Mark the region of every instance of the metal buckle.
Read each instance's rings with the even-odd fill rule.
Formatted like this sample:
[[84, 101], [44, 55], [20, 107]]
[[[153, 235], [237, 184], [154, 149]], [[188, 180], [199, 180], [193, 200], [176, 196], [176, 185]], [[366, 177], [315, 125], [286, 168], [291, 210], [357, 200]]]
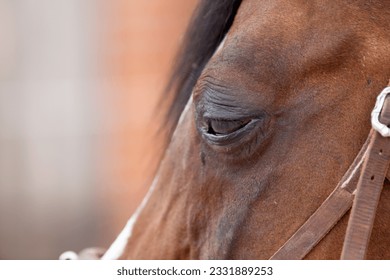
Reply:
[[372, 128], [382, 135], [384, 137], [390, 137], [390, 128], [386, 126], [388, 125], [382, 124], [379, 120], [379, 116], [383, 108], [384, 102], [387, 95], [390, 94], [390, 86], [383, 88], [382, 92], [378, 95], [375, 106], [371, 114], [371, 120]]

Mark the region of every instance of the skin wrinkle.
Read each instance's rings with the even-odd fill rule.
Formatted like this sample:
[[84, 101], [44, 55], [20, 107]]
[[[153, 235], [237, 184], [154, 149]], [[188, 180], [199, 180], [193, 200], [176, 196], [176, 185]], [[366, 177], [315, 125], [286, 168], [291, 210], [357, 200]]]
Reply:
[[[210, 60], [203, 70], [193, 90], [193, 102], [179, 125], [161, 164], [158, 185], [135, 225], [123, 258], [138, 259], [268, 259], [297, 230], [320, 205], [334, 188], [352, 162], [368, 134], [370, 127], [369, 118], [377, 93], [385, 86], [390, 75], [389, 29], [390, 25], [390, 6], [374, 0], [369, 8], [360, 1], [293, 1], [243, 0], [223, 46]], [[205, 113], [217, 118], [235, 119], [253, 113], [266, 112], [269, 116], [269, 125], [259, 124], [232, 143], [217, 146], [210, 144], [199, 129]], [[390, 258], [390, 242], [388, 214], [390, 210], [390, 189], [387, 183], [382, 194], [369, 249], [369, 258]], [[306, 258], [313, 259], [339, 259], [348, 217], [344, 217]]]
[[209, 89], [204, 91], [204, 95], [203, 102], [198, 104], [197, 110], [200, 112], [204, 112], [203, 117], [211, 118], [216, 119], [226, 119], [235, 120], [252, 117], [256, 117], [267, 114], [264, 112], [258, 108], [252, 108], [251, 104], [247, 104], [244, 102], [235, 101], [238, 99], [234, 95], [230, 96], [226, 94]]

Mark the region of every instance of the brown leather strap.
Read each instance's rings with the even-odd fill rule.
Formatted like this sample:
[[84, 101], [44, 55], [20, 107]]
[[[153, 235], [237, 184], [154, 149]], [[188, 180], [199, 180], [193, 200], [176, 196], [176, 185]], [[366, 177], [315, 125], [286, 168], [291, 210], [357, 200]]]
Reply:
[[334, 190], [323, 203], [315, 212], [297, 231], [270, 259], [273, 260], [284, 260], [303, 259], [317, 244], [334, 226], [345, 214], [352, 207], [353, 195], [359, 178], [361, 167], [371, 139], [373, 132], [371, 131], [365, 143], [352, 164]]
[[[351, 207], [355, 190], [358, 189], [357, 194], [350, 220], [342, 254], [342, 259], [360, 259], [364, 258], [374, 221], [377, 206], [385, 177], [390, 178], [390, 172], [389, 168], [390, 158], [390, 138], [385, 138], [375, 131], [371, 130], [370, 134], [355, 160], [335, 189], [324, 202], [316, 211], [297, 231], [270, 259], [303, 259], [346, 213]], [[380, 117], [381, 123], [390, 124], [390, 98], [385, 98], [385, 102]], [[359, 178], [361, 172], [363, 160], [364, 162], [362, 174]]]
[[[341, 259], [349, 259], [360, 260], [365, 258], [375, 218], [376, 211], [383, 185], [388, 169], [390, 161], [390, 138], [383, 137], [376, 131], [369, 146], [369, 151], [368, 156], [363, 166], [362, 173], [359, 180], [355, 199], [353, 205], [342, 252]], [[387, 125], [390, 125], [390, 98], [386, 98], [380, 118], [381, 122]]]

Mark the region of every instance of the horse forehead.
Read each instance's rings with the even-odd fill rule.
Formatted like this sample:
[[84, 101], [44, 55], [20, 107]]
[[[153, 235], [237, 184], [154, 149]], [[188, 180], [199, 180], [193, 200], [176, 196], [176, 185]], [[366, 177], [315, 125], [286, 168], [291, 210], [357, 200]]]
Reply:
[[352, 58], [356, 59], [363, 46], [359, 41], [361, 36], [359, 29], [354, 25], [343, 24], [350, 21], [350, 14], [345, 13], [350, 7], [343, 7], [343, 12], [338, 11], [337, 19], [327, 20], [327, 15], [331, 14], [333, 9], [327, 10], [306, 1], [244, 1], [238, 12], [232, 27], [228, 34], [222, 49], [214, 55], [207, 69], [212, 76], [215, 69], [219, 75], [225, 68], [231, 77], [239, 77], [244, 72], [249, 79], [259, 78], [263, 81], [277, 78], [279, 82], [287, 81], [292, 74], [299, 75], [304, 70], [321, 67], [321, 69], [336, 69], [340, 66], [344, 66]]
[[[292, 29], [297, 25], [301, 25], [300, 22], [306, 19], [310, 16], [311, 4], [300, 1], [265, 1], [247, 0], [242, 2], [241, 6], [236, 15], [235, 21], [238, 22], [255, 27], [261, 24], [262, 25], [274, 26], [277, 22], [279, 26], [284, 23], [288, 27]], [[266, 32], [273, 32], [269, 28]]]
[[290, 46], [295, 45], [300, 47], [306, 43], [313, 45], [321, 52], [321, 47], [326, 51], [332, 48], [335, 42], [344, 42], [354, 37], [350, 35], [360, 32], [361, 28], [357, 27], [353, 22], [356, 17], [356, 9], [347, 5], [331, 5], [324, 7], [314, 3], [315, 1], [258, 1], [248, 0], [243, 2], [239, 10], [229, 34], [229, 39], [226, 45], [231, 46], [231, 49], [241, 49], [258, 51], [260, 49], [267, 51], [279, 51], [287, 50], [291, 53]]

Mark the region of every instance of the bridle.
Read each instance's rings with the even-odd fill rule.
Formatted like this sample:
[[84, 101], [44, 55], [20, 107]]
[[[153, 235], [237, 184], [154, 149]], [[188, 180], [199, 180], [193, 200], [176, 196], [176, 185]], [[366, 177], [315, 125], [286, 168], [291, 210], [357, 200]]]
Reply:
[[[270, 259], [275, 260], [286, 260], [303, 259], [332, 229], [347, 212], [352, 207], [342, 252], [341, 259], [364, 259], [366, 255], [377, 207], [385, 178], [390, 179], [390, 172], [389, 168], [390, 160], [390, 111], [390, 97], [386, 97], [390, 94], [390, 80], [389, 85], [378, 95], [376, 103], [371, 115], [372, 128], [360, 151], [349, 168], [333, 191], [322, 204]], [[59, 259], [100, 259], [105, 250], [98, 248], [89, 248], [78, 254], [71, 252], [64, 252]]]
[[390, 97], [386, 98], [390, 93], [390, 84], [378, 95], [376, 103], [371, 115], [372, 128], [362, 148], [349, 168], [334, 190], [314, 213], [270, 259], [275, 260], [282, 260], [303, 259], [332, 229], [347, 212], [352, 207], [342, 251], [341, 259], [361, 259], [365, 258], [370, 237], [374, 222], [377, 207], [385, 178], [390, 179], [390, 172], [388, 173], [390, 161], [390, 119]]

